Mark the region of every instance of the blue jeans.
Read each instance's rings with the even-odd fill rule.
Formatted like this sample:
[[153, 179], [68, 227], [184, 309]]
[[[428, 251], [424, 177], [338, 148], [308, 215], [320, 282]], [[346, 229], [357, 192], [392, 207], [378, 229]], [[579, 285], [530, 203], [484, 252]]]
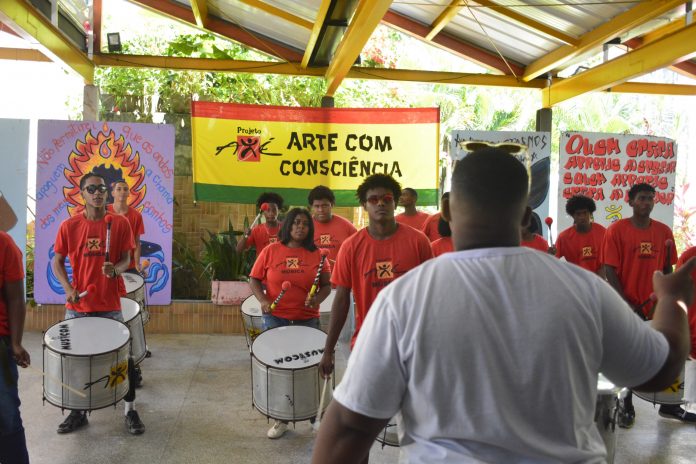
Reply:
[[293, 325], [297, 325], [310, 327], [320, 329], [320, 318], [313, 318], [305, 320], [291, 320], [274, 316], [270, 314], [263, 314], [263, 321], [265, 330], [273, 329], [273, 328], [286, 326]]
[[0, 355], [0, 462], [4, 464], [29, 464], [29, 459], [26, 444], [26, 439], [19, 409], [21, 403], [18, 394], [18, 369], [9, 345], [9, 337], [5, 337], [0, 343], [0, 350], [4, 350]]
[[123, 316], [120, 310], [115, 311], [93, 312], [85, 313], [72, 310], [66, 308], [65, 316], [65, 320], [76, 318], [87, 317], [100, 317], [109, 318], [120, 322], [124, 322]]

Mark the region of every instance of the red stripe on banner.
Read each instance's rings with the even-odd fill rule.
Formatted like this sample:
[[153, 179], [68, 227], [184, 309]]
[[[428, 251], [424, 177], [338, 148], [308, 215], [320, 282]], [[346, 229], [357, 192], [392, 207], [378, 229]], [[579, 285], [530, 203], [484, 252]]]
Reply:
[[440, 123], [440, 118], [439, 108], [309, 108], [222, 103], [210, 102], [192, 102], [192, 117], [240, 120], [321, 123], [370, 124], [409, 124]]

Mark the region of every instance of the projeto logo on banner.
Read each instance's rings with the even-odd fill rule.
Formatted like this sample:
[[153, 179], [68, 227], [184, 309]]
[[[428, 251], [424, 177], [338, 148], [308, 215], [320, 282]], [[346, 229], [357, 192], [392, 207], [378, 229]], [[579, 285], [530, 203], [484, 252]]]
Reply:
[[261, 192], [271, 190], [280, 193], [289, 204], [304, 204], [309, 190], [318, 185], [327, 185], [336, 193], [337, 206], [356, 206], [355, 190], [365, 177], [377, 173], [390, 174], [402, 184], [417, 189], [422, 204], [437, 204], [439, 109], [348, 109], [294, 108], [194, 102], [192, 112], [194, 187], [197, 200], [253, 203]]

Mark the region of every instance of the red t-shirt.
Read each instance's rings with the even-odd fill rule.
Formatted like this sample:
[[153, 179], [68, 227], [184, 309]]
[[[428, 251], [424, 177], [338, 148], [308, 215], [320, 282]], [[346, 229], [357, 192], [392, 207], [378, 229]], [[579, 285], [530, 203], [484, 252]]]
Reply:
[[549, 248], [548, 242], [540, 235], [535, 233], [532, 240], [529, 241], [521, 240], [519, 245], [530, 248], [547, 253]]
[[[139, 246], [139, 237], [145, 233], [144, 225], [141, 213], [136, 210], [136, 209], [129, 207], [125, 215], [123, 215], [128, 221], [133, 234], [135, 246]], [[131, 251], [131, 261], [129, 265], [129, 269], [136, 269], [135, 255], [134, 253], [135, 247]], [[119, 214], [114, 212], [113, 205], [108, 205], [106, 210], [115, 214]]]
[[[652, 279], [654, 271], [663, 269], [666, 264], [674, 265], [677, 260], [677, 253], [672, 232], [666, 225], [652, 219], [647, 229], [640, 229], [634, 226], [630, 218], [620, 220], [609, 226], [605, 234], [602, 251], [602, 258], [604, 263], [615, 268], [619, 280], [622, 286], [625, 298], [632, 304], [637, 306], [647, 301], [653, 289], [652, 284]], [[668, 262], [665, 244], [666, 240], [672, 240], [672, 245]], [[649, 316], [652, 309], [652, 304], [647, 304], [642, 307], [644, 315]]]
[[410, 216], [403, 213], [399, 214], [395, 216], [395, 220], [400, 223], [407, 225], [417, 230], [421, 230], [425, 221], [431, 216], [425, 212], [417, 211], [415, 215]]
[[[319, 317], [319, 308], [309, 308], [305, 306], [306, 299], [316, 276], [321, 258], [320, 250], [310, 251], [304, 248], [291, 248], [279, 242], [267, 246], [258, 256], [250, 274], [254, 278], [264, 282], [266, 286], [266, 293], [273, 302], [281, 292], [283, 281], [288, 281], [292, 284], [273, 311], [274, 316], [291, 320], [305, 320]], [[331, 264], [326, 260], [322, 269], [322, 274], [331, 274]]]
[[[688, 316], [691, 338], [691, 357], [696, 359], [696, 298], [688, 309]], [[696, 257], [696, 245], [686, 250], [679, 258], [677, 264], [677, 269], [692, 257]], [[695, 291], [696, 289], [696, 270], [692, 274], [692, 279], [694, 283]]]
[[281, 224], [279, 221], [275, 227], [268, 226], [268, 223], [259, 224], [252, 229], [249, 236], [246, 241], [246, 249], [250, 248], [251, 246], [255, 246], [257, 255], [258, 257], [262, 250], [270, 244], [275, 243], [279, 241], [278, 235], [280, 230]]
[[6, 303], [3, 295], [5, 282], [14, 282], [22, 280], [24, 276], [22, 261], [22, 253], [16, 245], [11, 237], [5, 231], [0, 231], [0, 336], [10, 336]]
[[314, 242], [317, 247], [329, 250], [328, 260], [334, 264], [337, 255], [342, 243], [349, 237], [354, 234], [357, 230], [351, 222], [344, 218], [334, 214], [329, 222], [324, 223], [314, 220]]
[[602, 225], [592, 222], [590, 231], [586, 233], [581, 233], [576, 230], [575, 226], [571, 226], [559, 234], [556, 241], [557, 257], [563, 257], [569, 262], [584, 268], [594, 273], [598, 272], [602, 266], [602, 259], [601, 255], [602, 245], [606, 230]]
[[438, 226], [439, 220], [441, 216], [440, 213], [436, 213], [426, 218], [420, 230], [426, 235], [431, 242], [442, 238], [438, 230]]
[[[62, 222], [59, 228], [54, 249], [56, 253], [69, 257], [72, 270], [72, 286], [80, 292], [86, 290], [88, 284], [96, 284], [96, 291], [90, 293], [76, 303], [66, 303], [66, 308], [81, 312], [98, 312], [120, 310], [118, 283], [120, 279], [108, 278], [102, 273], [102, 267], [105, 261], [106, 235], [107, 225], [104, 218], [98, 221], [87, 220], [84, 214], [80, 213]], [[112, 214], [107, 214], [112, 217], [110, 250], [110, 259], [114, 264], [118, 262], [123, 252], [132, 250], [134, 246], [133, 235], [127, 220], [123, 216]]]
[[454, 251], [452, 239], [451, 237], [444, 237], [431, 243], [432, 252], [434, 257], [440, 256], [442, 254]]
[[348, 239], [340, 248], [331, 279], [332, 284], [352, 289], [355, 301], [356, 328], [351, 343], [354, 344], [362, 323], [373, 301], [382, 289], [397, 278], [432, 257], [432, 253], [429, 241], [421, 232], [407, 226], [398, 225], [396, 232], [390, 237], [384, 240], [376, 240], [370, 236], [367, 228], [362, 229]]

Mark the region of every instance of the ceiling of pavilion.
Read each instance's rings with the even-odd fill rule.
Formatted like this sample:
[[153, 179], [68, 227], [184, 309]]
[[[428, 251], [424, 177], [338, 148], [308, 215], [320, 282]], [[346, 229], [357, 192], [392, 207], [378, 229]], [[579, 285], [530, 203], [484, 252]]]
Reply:
[[[545, 107], [588, 92], [606, 90], [624, 92], [696, 95], [696, 85], [631, 82], [638, 77], [667, 67], [696, 80], [696, 25], [692, 21], [691, 3], [683, 0], [262, 0], [130, 0], [135, 4], [262, 52], [275, 62], [273, 66], [264, 66], [263, 72], [298, 75], [323, 76], [327, 82], [329, 95], [333, 95], [345, 78], [385, 79], [409, 81], [540, 88]], [[102, 0], [1, 0], [0, 5], [0, 31], [9, 31], [29, 41], [34, 51], [0, 48], [0, 59], [49, 59], [63, 62], [91, 82], [95, 66], [154, 66], [172, 69], [193, 69], [235, 72], [259, 72], [258, 63], [247, 61], [140, 57], [107, 52], [103, 33], [109, 26], [102, 23]], [[381, 23], [482, 66], [487, 72], [478, 74], [400, 69], [375, 69], [355, 65], [360, 53], [375, 29]], [[577, 66], [589, 57], [600, 55], [608, 47], [614, 47], [613, 59], [595, 60], [598, 64], [590, 68]], [[91, 30], [94, 37], [92, 54], [84, 44]]]

